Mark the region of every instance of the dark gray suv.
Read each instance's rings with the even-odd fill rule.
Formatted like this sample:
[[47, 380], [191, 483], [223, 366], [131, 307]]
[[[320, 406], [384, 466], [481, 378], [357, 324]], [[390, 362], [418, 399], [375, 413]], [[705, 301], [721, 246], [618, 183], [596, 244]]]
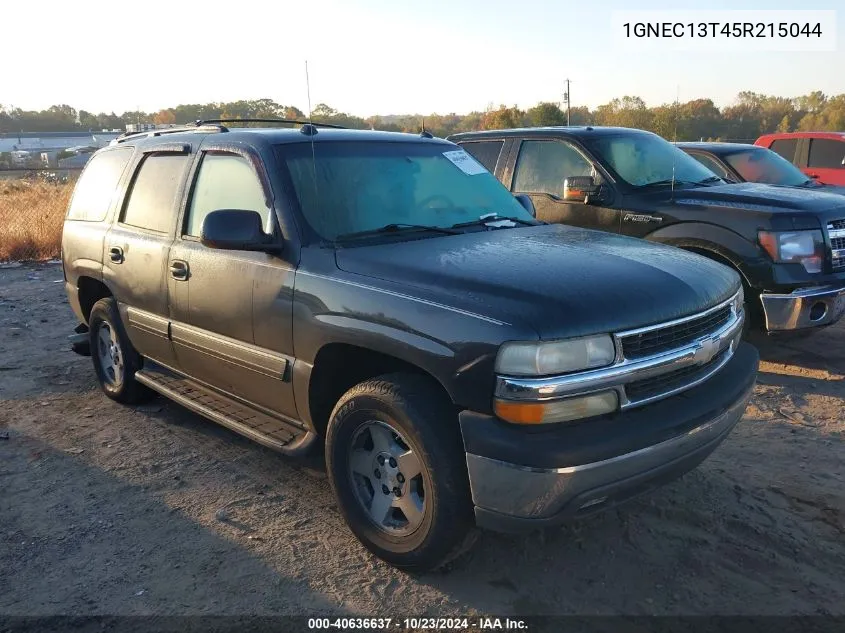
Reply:
[[67, 213], [61, 249], [67, 293], [79, 323], [72, 345], [90, 356], [105, 394], [120, 402], [135, 403], [157, 393], [284, 454], [297, 455], [324, 445], [327, 469], [342, 512], [353, 532], [369, 550], [398, 567], [417, 571], [437, 567], [463, 550], [476, 526], [511, 531], [543, 527], [609, 507], [694, 468], [726, 437], [743, 413], [756, 379], [758, 352], [742, 341], [743, 294], [739, 276], [726, 266], [668, 246], [535, 220], [531, 200], [513, 196], [480, 164], [454, 144], [430, 136], [342, 130], [305, 124], [298, 128], [228, 128], [219, 121], [172, 130], [125, 136], [93, 155], [77, 185]]

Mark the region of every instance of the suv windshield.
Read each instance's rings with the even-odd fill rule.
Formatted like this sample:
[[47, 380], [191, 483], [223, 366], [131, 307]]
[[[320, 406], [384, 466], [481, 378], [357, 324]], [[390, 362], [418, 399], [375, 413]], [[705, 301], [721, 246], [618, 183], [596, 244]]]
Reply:
[[648, 133], [633, 133], [629, 134], [601, 136], [593, 139], [586, 144], [621, 180], [632, 186], [637, 187], [668, 183], [674, 178], [677, 185], [716, 182], [712, 172], [682, 150], [657, 135]]
[[457, 224], [476, 221], [483, 215], [490, 214], [535, 223], [534, 219], [498, 180], [462, 149], [445, 144], [420, 142], [326, 142], [313, 143], [303, 143], [289, 144], [278, 147], [281, 157], [288, 168], [295, 193], [306, 221], [321, 238], [328, 240], [381, 228], [393, 224], [448, 228]]
[[812, 182], [801, 170], [779, 155], [771, 150], [761, 148], [759, 149], [750, 149], [726, 155], [725, 159], [746, 181], [777, 185], [796, 186], [807, 184]]

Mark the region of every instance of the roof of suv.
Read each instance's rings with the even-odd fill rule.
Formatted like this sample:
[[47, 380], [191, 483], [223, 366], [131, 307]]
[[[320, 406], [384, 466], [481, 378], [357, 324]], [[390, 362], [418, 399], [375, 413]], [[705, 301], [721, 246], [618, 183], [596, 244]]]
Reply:
[[385, 142], [426, 142], [453, 145], [446, 140], [417, 134], [368, 130], [323, 128], [317, 126], [317, 132], [311, 136], [300, 129], [271, 127], [263, 128], [224, 128], [213, 126], [199, 126], [195, 128], [187, 127], [176, 130], [159, 130], [134, 134], [116, 140], [116, 144], [130, 143], [142, 145], [165, 142], [188, 142], [196, 139], [196, 134], [220, 135], [220, 142], [233, 141], [248, 141], [257, 136], [265, 143], [278, 144], [306, 142], [347, 141], [370, 142], [374, 141]]
[[699, 149], [703, 151], [707, 151], [718, 155], [725, 154], [730, 154], [738, 152], [751, 150], [756, 151], [766, 151], [766, 149], [756, 145], [744, 143], [716, 142], [677, 142], [676, 145], [683, 149]]
[[460, 140], [468, 138], [498, 138], [514, 136], [525, 137], [538, 136], [565, 136], [579, 138], [586, 138], [592, 136], [599, 136], [625, 134], [635, 134], [650, 135], [654, 133], [634, 128], [594, 126], [548, 126], [544, 127], [519, 128], [457, 133], [449, 136], [447, 140]]
[[806, 132], [797, 131], [799, 132], [778, 132], [761, 135], [757, 140], [787, 139], [796, 138], [794, 139], [807, 138], [824, 138], [845, 141], [845, 132], [825, 132], [821, 131], [813, 132], [812, 131]]

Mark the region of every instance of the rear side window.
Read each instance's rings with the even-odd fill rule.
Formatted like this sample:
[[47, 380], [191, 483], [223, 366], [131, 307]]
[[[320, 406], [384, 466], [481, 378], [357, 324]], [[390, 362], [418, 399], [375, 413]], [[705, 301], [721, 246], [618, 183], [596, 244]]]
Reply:
[[133, 148], [125, 147], [103, 152], [92, 157], [83, 172], [75, 188], [67, 215], [67, 220], [87, 221], [96, 222], [105, 220], [118, 186], [122, 174], [133, 154]]
[[124, 213], [122, 221], [125, 224], [162, 233], [168, 233], [174, 225], [177, 209], [176, 197], [183, 179], [191, 157], [187, 155], [177, 154], [150, 154], [143, 161], [136, 175]]
[[261, 181], [250, 163], [241, 155], [208, 153], [203, 157], [194, 186], [184, 234], [199, 237], [205, 217], [212, 211], [224, 209], [231, 209], [255, 211], [261, 216], [265, 232], [272, 233], [271, 211], [267, 202]]
[[469, 142], [460, 144], [460, 146], [475, 158], [492, 173], [495, 173], [496, 166], [504, 141], [489, 141]]
[[774, 140], [770, 148], [772, 150], [791, 162], [794, 162], [798, 142], [798, 138], [790, 138], [788, 139], [780, 139]]
[[838, 141], [830, 139], [822, 139], [814, 138], [810, 140], [808, 167], [815, 168], [843, 168], [845, 161], [845, 142]]
[[595, 176], [598, 183], [598, 177], [592, 166], [581, 153], [567, 143], [556, 141], [522, 141], [514, 179], [513, 190], [517, 192], [534, 193], [545, 193], [560, 197], [563, 195], [564, 180], [571, 177], [586, 176]]

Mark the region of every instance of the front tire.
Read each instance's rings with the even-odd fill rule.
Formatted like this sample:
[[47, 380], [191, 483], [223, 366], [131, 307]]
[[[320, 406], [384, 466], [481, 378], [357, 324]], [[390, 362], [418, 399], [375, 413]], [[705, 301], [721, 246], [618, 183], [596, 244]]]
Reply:
[[134, 379], [135, 373], [142, 367], [142, 358], [134, 348], [129, 340], [121, 321], [115, 300], [111, 296], [98, 301], [93, 307], [89, 319], [89, 346], [98, 380], [104, 393], [111, 399], [126, 404], [136, 404], [150, 399], [154, 393]]
[[474, 534], [472, 504], [465, 464], [465, 457], [454, 411], [441, 390], [429, 378], [408, 374], [390, 374], [358, 384], [341, 397], [331, 414], [326, 441], [326, 462], [330, 480], [343, 515], [354, 534], [373, 554], [400, 569], [417, 573], [435, 569], [447, 563], [468, 547]]

